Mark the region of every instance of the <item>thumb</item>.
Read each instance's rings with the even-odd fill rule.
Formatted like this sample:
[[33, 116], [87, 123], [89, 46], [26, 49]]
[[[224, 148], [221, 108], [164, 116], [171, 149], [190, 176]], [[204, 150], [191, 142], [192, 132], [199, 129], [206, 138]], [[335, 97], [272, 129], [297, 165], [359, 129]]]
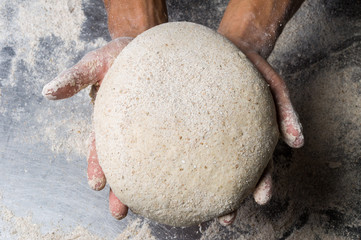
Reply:
[[111, 66], [114, 60], [121, 51], [132, 39], [130, 38], [117, 38], [101, 48], [88, 53], [75, 65], [59, 74], [56, 78], [44, 86], [42, 93], [43, 96], [51, 100], [55, 100], [67, 98], [72, 96], [89, 85], [100, 84], [106, 73]]

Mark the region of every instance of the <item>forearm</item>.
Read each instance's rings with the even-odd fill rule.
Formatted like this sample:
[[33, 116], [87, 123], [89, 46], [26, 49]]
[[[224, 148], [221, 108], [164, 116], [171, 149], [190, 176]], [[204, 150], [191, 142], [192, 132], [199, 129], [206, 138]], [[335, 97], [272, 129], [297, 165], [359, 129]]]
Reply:
[[108, 20], [108, 28], [112, 39], [125, 36], [130, 37], [135, 37], [144, 31], [152, 27], [165, 22], [168, 20], [166, 7], [165, 0], [104, 0], [105, 7], [107, 12]]
[[257, 52], [266, 59], [273, 49], [277, 39], [281, 33], [285, 25], [298, 9], [304, 0], [230, 0], [219, 27], [218, 31], [229, 39], [242, 50], [247, 51], [251, 50]]

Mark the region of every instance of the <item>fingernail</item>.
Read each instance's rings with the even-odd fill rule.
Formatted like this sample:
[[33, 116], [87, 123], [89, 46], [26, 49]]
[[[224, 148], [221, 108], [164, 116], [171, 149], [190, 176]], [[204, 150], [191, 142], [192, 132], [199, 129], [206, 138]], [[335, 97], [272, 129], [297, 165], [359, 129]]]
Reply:
[[42, 95], [49, 100], [53, 100], [57, 99], [56, 96], [52, 95], [53, 91], [53, 82], [54, 81], [50, 82], [44, 86], [42, 91]]

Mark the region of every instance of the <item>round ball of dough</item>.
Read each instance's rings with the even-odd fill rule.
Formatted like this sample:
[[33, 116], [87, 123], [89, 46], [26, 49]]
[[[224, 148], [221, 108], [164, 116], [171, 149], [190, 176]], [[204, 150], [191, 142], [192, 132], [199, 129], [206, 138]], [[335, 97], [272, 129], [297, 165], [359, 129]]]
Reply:
[[194, 23], [178, 22], [159, 25], [139, 35], [120, 53], [103, 81], [95, 103], [94, 121], [96, 138], [96, 145], [100, 164], [115, 195], [134, 212], [161, 223], [174, 226], [187, 226], [202, 222], [228, 213], [237, 209], [242, 201], [255, 187], [272, 154], [278, 138], [278, 129], [273, 101], [269, 88], [258, 72], [237, 47], [221, 35], [210, 29]]

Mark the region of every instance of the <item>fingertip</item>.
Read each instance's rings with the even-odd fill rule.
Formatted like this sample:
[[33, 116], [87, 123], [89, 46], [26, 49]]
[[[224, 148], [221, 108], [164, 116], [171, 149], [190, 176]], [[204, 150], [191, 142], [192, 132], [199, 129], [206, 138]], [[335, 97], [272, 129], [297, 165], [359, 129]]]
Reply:
[[89, 178], [89, 174], [88, 177], [88, 184], [90, 187], [92, 189], [96, 191], [100, 191], [101, 190], [105, 187], [106, 183], [105, 177], [97, 177]]
[[283, 136], [282, 138], [285, 143], [292, 148], [301, 148], [304, 144], [304, 136], [301, 129], [300, 124], [296, 125], [283, 127], [285, 128], [282, 130], [283, 134]]
[[46, 99], [51, 100], [57, 100], [67, 98], [72, 96], [77, 92], [78, 92], [76, 83], [75, 85], [70, 82], [74, 79], [70, 79], [69, 76], [68, 71], [65, 71], [58, 76], [53, 80], [47, 84], [43, 87], [42, 94]]
[[[88, 160], [88, 167], [87, 171], [88, 185], [89, 185], [91, 189], [98, 191], [103, 189], [105, 187], [106, 183], [106, 179], [103, 171], [99, 164], [97, 160]], [[92, 158], [92, 156], [89, 157]]]
[[269, 180], [269, 182], [268, 182], [268, 178], [267, 180], [263, 180], [259, 183], [257, 187], [253, 193], [253, 198], [255, 202], [259, 205], [264, 205], [270, 201], [272, 197], [272, 179]]
[[228, 226], [232, 224], [235, 220], [236, 219], [237, 211], [235, 211], [233, 212], [223, 216], [219, 217], [218, 218], [219, 223], [223, 226]]
[[53, 82], [54, 81], [50, 82], [43, 87], [42, 94], [46, 99], [51, 100], [55, 100], [58, 98], [54, 95], [53, 94]]
[[304, 143], [304, 137], [302, 133], [302, 131], [296, 138], [294, 142], [293, 140], [292, 147], [295, 148], [299, 148], [303, 147]]
[[253, 197], [255, 201], [258, 205], [264, 205], [269, 202], [272, 196], [273, 185], [272, 178], [273, 166], [273, 162], [274, 161], [270, 160], [261, 177], [253, 193]]
[[126, 210], [122, 211], [124, 210], [118, 211], [119, 210], [114, 211], [110, 210], [111, 211], [111, 215], [117, 220], [121, 220], [125, 218], [127, 215], [128, 209], [129, 208], [125, 207]]
[[121, 202], [115, 195], [112, 190], [113, 189], [110, 189], [109, 196], [109, 209], [111, 213], [111, 214], [115, 219], [120, 220], [126, 217], [128, 212], [128, 207]]
[[255, 191], [253, 194], [254, 201], [259, 205], [262, 205], [260, 206], [267, 204], [270, 200], [272, 196], [271, 192], [267, 191]]
[[280, 122], [280, 129], [282, 134], [282, 138], [285, 143], [289, 146], [293, 148], [299, 148], [303, 146], [304, 145], [304, 141], [303, 128], [298, 116], [297, 112], [294, 110], [292, 105], [291, 105], [287, 108], [281, 108], [280, 111], [281, 111], [280, 116], [281, 121]]

